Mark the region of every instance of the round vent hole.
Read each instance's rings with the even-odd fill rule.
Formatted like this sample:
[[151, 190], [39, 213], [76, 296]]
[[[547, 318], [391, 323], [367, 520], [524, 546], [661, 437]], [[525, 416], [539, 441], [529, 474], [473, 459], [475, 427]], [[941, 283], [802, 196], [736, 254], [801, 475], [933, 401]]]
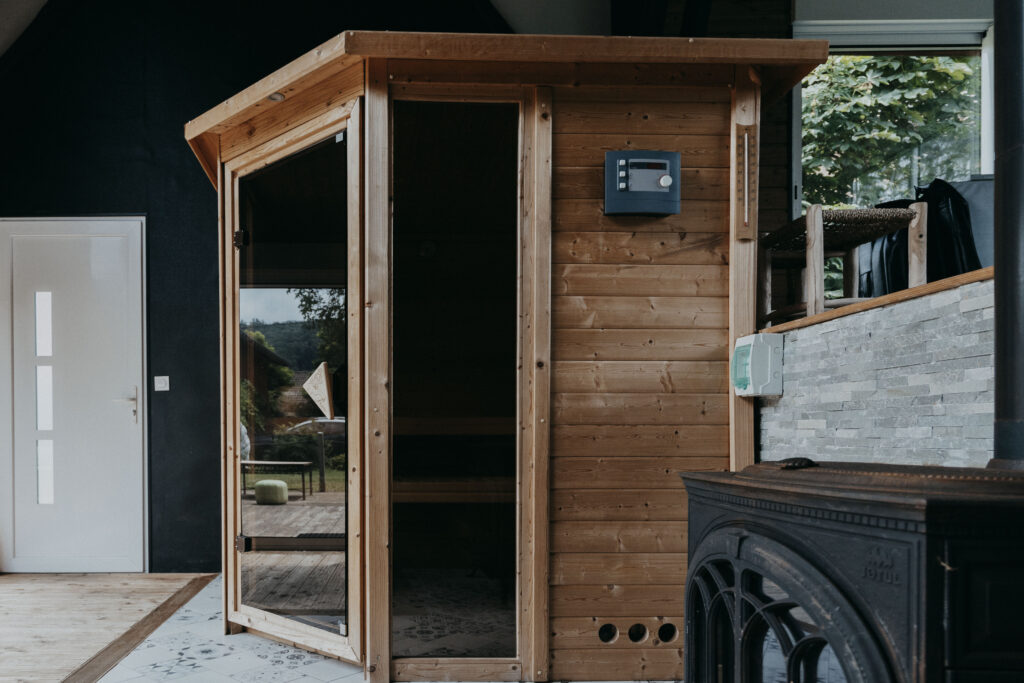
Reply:
[[647, 627], [640, 623], [636, 623], [629, 628], [628, 635], [630, 640], [635, 643], [638, 643], [646, 639], [648, 634]]
[[598, 636], [602, 643], [610, 643], [614, 641], [619, 633], [615, 624], [607, 623], [599, 627]]
[[660, 626], [658, 630], [658, 637], [661, 642], [668, 643], [674, 640], [678, 634], [678, 628], [673, 624], [667, 623]]

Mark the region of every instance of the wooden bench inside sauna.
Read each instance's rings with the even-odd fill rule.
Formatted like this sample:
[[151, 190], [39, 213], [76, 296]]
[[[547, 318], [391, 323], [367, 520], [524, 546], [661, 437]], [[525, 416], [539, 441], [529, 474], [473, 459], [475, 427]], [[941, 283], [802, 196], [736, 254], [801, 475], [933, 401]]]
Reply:
[[[683, 584], [686, 571], [687, 504], [678, 471], [738, 468], [753, 460], [753, 403], [728, 393], [727, 362], [733, 339], [755, 330], [759, 138], [762, 101], [776, 101], [828, 55], [824, 41], [424, 34], [346, 31], [186, 124], [186, 137], [217, 191], [221, 252], [225, 629], [265, 634], [364, 666], [369, 680], [539, 681], [680, 679], [683, 674]], [[291, 448], [329, 460], [328, 491], [280, 506], [254, 506], [240, 496], [241, 427], [267, 455]], [[321, 361], [331, 369], [335, 418], [345, 435], [314, 432], [320, 442], [295, 436], [298, 425], [319, 420], [295, 386]], [[307, 338], [301, 348], [253, 318], [268, 307]], [[281, 360], [257, 366], [240, 352], [253, 339]]]

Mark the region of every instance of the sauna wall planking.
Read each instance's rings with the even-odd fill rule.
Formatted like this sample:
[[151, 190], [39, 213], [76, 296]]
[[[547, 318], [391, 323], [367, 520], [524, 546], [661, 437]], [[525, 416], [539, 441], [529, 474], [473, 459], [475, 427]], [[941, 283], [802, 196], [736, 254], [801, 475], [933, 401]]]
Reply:
[[[631, 89], [627, 98], [608, 89], [555, 88], [553, 105], [552, 266], [551, 537], [550, 592], [552, 680], [682, 679], [682, 642], [683, 586], [686, 569], [686, 495], [677, 471], [729, 468], [727, 369], [728, 297], [729, 142], [732, 95], [727, 83], [705, 84], [691, 87]], [[681, 153], [681, 214], [664, 217], [603, 215], [603, 166], [605, 150], [650, 149]], [[618, 628], [618, 636], [608, 644], [598, 639], [598, 629], [609, 622]], [[663, 643], [657, 631], [667, 623], [676, 627], [676, 636]], [[642, 624], [647, 634], [635, 643], [627, 633], [633, 624]]]

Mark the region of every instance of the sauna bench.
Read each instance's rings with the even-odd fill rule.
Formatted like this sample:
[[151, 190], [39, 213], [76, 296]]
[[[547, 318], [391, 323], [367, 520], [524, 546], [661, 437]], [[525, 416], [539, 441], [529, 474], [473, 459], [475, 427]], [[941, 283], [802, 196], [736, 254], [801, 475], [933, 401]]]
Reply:
[[469, 477], [459, 478], [442, 478], [394, 480], [392, 487], [392, 503], [502, 503], [515, 501], [515, 481], [513, 477]]

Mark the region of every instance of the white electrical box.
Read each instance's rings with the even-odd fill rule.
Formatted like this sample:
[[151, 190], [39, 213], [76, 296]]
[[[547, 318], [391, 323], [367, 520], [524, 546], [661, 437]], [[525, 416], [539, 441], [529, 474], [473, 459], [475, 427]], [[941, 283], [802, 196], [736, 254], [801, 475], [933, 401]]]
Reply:
[[770, 333], [750, 335], [737, 339], [732, 357], [730, 374], [733, 387], [737, 396], [781, 396], [783, 392], [783, 335]]

